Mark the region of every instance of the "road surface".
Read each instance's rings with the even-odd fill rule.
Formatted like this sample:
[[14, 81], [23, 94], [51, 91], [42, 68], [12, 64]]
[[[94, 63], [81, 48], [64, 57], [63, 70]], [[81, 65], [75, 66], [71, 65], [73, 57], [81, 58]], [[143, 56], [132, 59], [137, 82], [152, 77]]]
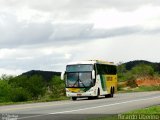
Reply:
[[157, 92], [146, 92], [128, 93], [124, 93], [116, 94], [115, 93], [114, 98], [107, 98], [101, 97], [98, 99], [89, 100], [87, 99], [79, 99], [76, 101], [69, 100], [63, 101], [57, 101], [53, 102], [41, 103], [26, 104], [18, 105], [0, 106], [0, 112], [1, 114], [0, 119], [9, 118], [15, 118], [14, 120], [18, 119], [21, 120], [64, 120], [62, 119], [69, 120], [73, 120], [77, 119], [78, 120], [95, 117], [104, 115], [109, 114], [117, 114], [126, 112], [137, 109], [148, 107], [154, 105], [160, 105], [160, 91], [155, 91]]

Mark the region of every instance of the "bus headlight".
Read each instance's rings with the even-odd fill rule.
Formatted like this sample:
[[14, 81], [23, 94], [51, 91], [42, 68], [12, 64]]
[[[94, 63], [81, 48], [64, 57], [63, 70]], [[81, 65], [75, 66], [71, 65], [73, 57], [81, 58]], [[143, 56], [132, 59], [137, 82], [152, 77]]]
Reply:
[[67, 88], [66, 91], [66, 92], [70, 92]]

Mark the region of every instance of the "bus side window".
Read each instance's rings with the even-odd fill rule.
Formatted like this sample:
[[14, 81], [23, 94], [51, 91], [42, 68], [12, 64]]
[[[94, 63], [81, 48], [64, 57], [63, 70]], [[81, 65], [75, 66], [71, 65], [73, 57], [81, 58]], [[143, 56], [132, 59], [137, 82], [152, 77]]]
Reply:
[[97, 69], [96, 72], [98, 74], [102, 74], [100, 75], [107, 74], [115, 75], [117, 72], [116, 66], [112, 65], [106, 65], [100, 64], [96, 64]]
[[115, 75], [117, 73], [116, 66], [111, 65], [107, 65], [107, 71], [108, 69], [107, 73], [110, 74]]

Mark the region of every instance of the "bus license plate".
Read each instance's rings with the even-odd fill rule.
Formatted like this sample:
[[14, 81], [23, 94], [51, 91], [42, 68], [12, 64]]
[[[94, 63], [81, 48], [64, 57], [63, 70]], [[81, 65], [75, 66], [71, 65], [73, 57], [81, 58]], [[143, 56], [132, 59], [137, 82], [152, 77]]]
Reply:
[[77, 96], [81, 96], [83, 94], [77, 94]]

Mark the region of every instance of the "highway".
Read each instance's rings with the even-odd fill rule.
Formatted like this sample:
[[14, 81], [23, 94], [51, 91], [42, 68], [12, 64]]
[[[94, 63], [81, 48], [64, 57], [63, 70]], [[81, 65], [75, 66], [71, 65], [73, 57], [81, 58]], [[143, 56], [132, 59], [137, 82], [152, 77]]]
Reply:
[[94, 117], [101, 116], [108, 114], [117, 114], [126, 112], [137, 109], [148, 107], [154, 105], [160, 105], [160, 91], [157, 91], [153, 92], [145, 92], [127, 93], [123, 93], [115, 94], [113, 98], [107, 98], [101, 97], [98, 99], [89, 100], [85, 98], [83, 99], [79, 99], [76, 101], [69, 100], [40, 103], [24, 104], [18, 105], [14, 105], [0, 106], [0, 112], [2, 115], [1, 114], [0, 118], [7, 116], [12, 117], [16, 117], [20, 120], [70, 120], [74, 119], [72, 120], [78, 119], [76, 120], [81, 120]]

